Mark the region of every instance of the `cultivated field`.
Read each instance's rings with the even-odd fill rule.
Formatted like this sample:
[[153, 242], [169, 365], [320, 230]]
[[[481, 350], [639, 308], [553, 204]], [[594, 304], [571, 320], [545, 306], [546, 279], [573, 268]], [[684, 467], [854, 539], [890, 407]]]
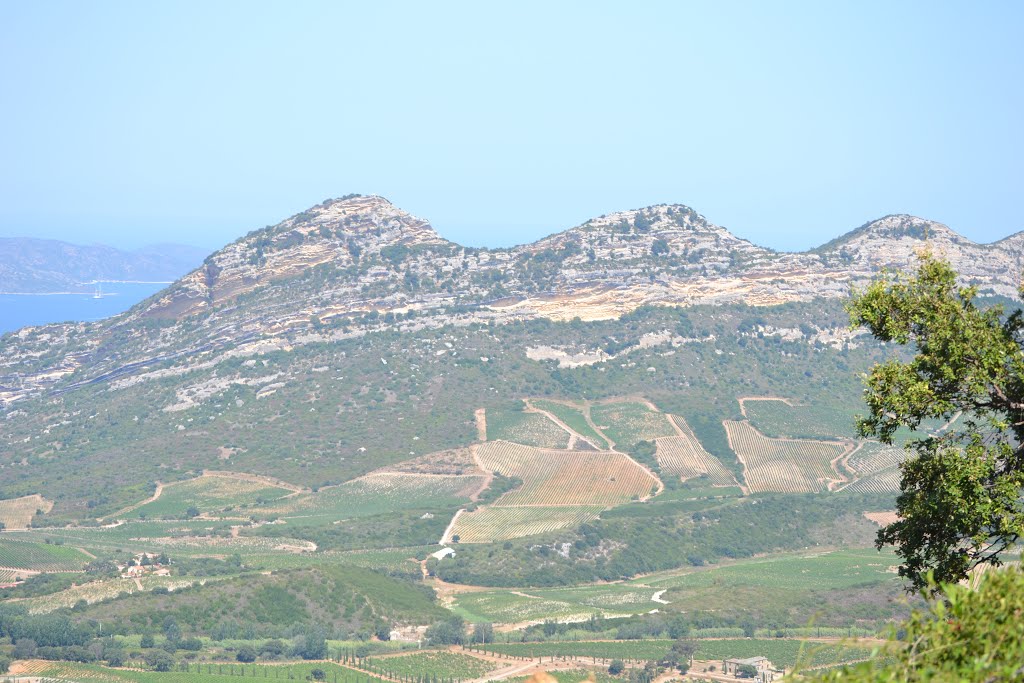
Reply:
[[596, 505], [610, 507], [630, 500], [647, 497], [658, 483], [650, 473], [623, 454], [612, 452], [566, 451], [540, 449], [507, 442], [488, 442], [477, 447], [477, 456], [484, 469], [523, 480], [523, 485], [501, 496], [494, 506], [557, 505]]
[[316, 493], [293, 498], [265, 509], [261, 512], [305, 518], [309, 522], [326, 518], [334, 520], [367, 516], [401, 510], [428, 508], [449, 508], [465, 503], [484, 486], [487, 478], [483, 475], [439, 475], [377, 472], [340, 485], [321, 489]]
[[45, 513], [49, 512], [53, 507], [53, 502], [46, 499], [40, 495], [36, 494], [12, 499], [0, 500], [0, 521], [6, 529], [24, 529], [30, 526], [32, 519], [38, 511]]
[[881, 527], [887, 526], [898, 521], [899, 517], [897, 511], [881, 511], [879, 512], [867, 512], [863, 513], [865, 518]]
[[872, 549], [850, 549], [815, 553], [785, 554], [747, 560], [703, 570], [689, 570], [676, 573], [668, 572], [643, 580], [650, 586], [669, 590], [665, 598], [669, 600], [683, 600], [685, 593], [692, 592], [694, 598], [699, 598], [700, 592], [709, 588], [756, 589], [766, 592], [797, 589], [828, 590], [841, 590], [860, 585], [893, 582], [898, 581], [892, 568], [898, 559], [889, 549], [883, 552]]
[[719, 460], [704, 449], [682, 418], [673, 416], [672, 419], [679, 428], [683, 435], [662, 437], [656, 440], [656, 457], [663, 474], [677, 476], [683, 481], [706, 475], [708, 483], [717, 486], [735, 486], [736, 481], [733, 475]]
[[367, 661], [378, 669], [386, 672], [390, 677], [407, 678], [415, 678], [419, 676], [429, 676], [439, 679], [467, 680], [481, 677], [502, 665], [469, 654], [440, 650], [371, 658]]
[[81, 569], [91, 558], [75, 548], [20, 540], [11, 540], [3, 537], [0, 541], [0, 567], [32, 570], [40, 572], [72, 571]]
[[909, 455], [903, 447], [886, 445], [876, 442], [865, 442], [846, 460], [847, 466], [857, 474], [857, 479], [842, 489], [858, 492], [899, 492], [900, 478], [899, 464]]
[[859, 478], [843, 488], [842, 490], [858, 493], [876, 493], [897, 492], [900, 490], [901, 474], [897, 468], [892, 468], [861, 478]]
[[477, 622], [515, 623], [548, 619], [564, 621], [583, 621], [595, 613], [609, 617], [626, 616], [645, 613], [664, 605], [656, 599], [660, 589], [640, 585], [622, 584], [602, 584], [571, 588], [510, 590], [504, 589], [460, 594], [453, 608], [468, 619]]
[[15, 569], [0, 569], [0, 586], [5, 586], [13, 584], [21, 580], [34, 573]]
[[266, 683], [273, 680], [286, 681], [298, 681], [311, 680], [310, 676], [313, 669], [322, 669], [326, 674], [325, 683], [384, 683], [383, 679], [330, 662], [306, 662], [277, 665], [241, 664], [188, 664], [188, 671], [175, 671], [163, 673], [135, 668], [110, 668], [97, 665], [39, 660], [29, 660], [19, 665], [19, 675], [70, 681], [95, 681], [107, 683], [242, 683], [246, 681]]
[[653, 441], [660, 437], [674, 436], [678, 433], [666, 415], [653, 409], [641, 401], [623, 400], [591, 405], [591, 417], [600, 430], [619, 447], [627, 450], [640, 441]]
[[753, 426], [766, 435], [779, 438], [841, 438], [852, 439], [857, 438], [853, 415], [847, 410], [841, 410], [826, 404], [800, 405], [776, 398], [744, 397], [740, 402], [742, 411]]
[[90, 604], [122, 595], [150, 591], [158, 587], [173, 590], [214, 579], [202, 579], [153, 576], [144, 576], [137, 579], [114, 578], [87, 582], [52, 594], [10, 601], [24, 607], [31, 614], [49, 613], [59, 609], [72, 607], [83, 600]]
[[247, 508], [251, 506], [265, 504], [293, 493], [292, 490], [274, 486], [258, 480], [217, 475], [206, 475], [193, 479], [164, 485], [158, 499], [133, 509], [130, 517], [179, 518], [185, 516], [189, 509], [193, 508], [204, 514], [214, 515], [236, 512], [238, 508]]
[[460, 543], [486, 543], [539, 534], [575, 526], [596, 518], [604, 508], [603, 506], [558, 506], [500, 507], [486, 506], [475, 511], [460, 514], [451, 529], [447, 538], [458, 535]]
[[743, 464], [746, 484], [752, 493], [767, 492], [793, 493], [816, 492], [830, 489], [833, 484], [844, 480], [831, 464], [848, 449], [845, 443], [820, 441], [770, 438], [763, 435], [746, 422], [728, 420], [724, 423], [731, 446]]
[[487, 416], [487, 440], [503, 440], [543, 448], [564, 449], [569, 446], [570, 434], [542, 413], [533, 412], [499, 411], [490, 411]]
[[586, 415], [587, 407], [572, 405], [566, 403], [540, 399], [529, 399], [528, 404], [535, 408], [549, 413], [585, 439], [591, 442], [597, 449], [602, 450], [609, 448], [610, 444], [588, 421]]

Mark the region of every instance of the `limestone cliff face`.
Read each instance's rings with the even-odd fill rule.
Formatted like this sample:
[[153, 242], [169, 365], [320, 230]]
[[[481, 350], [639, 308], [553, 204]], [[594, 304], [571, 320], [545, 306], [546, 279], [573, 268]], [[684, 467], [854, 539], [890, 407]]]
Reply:
[[342, 268], [353, 266], [360, 258], [373, 259], [389, 247], [446, 243], [427, 223], [399, 209], [380, 197], [353, 197], [342, 200], [330, 200], [290, 218], [275, 226], [255, 231], [210, 256], [201, 267], [185, 277], [144, 308], [142, 316], [177, 317], [195, 314], [218, 306], [265, 285], [303, 275], [315, 267], [327, 264]]
[[444, 240], [426, 223], [378, 197], [351, 196], [325, 202], [269, 228], [256, 230], [208, 257], [201, 267], [125, 314], [94, 324], [55, 325], [22, 330], [0, 340], [0, 405], [40, 392], [69, 390], [83, 383], [136, 381], [157, 365], [172, 363], [217, 363], [222, 359], [348, 337], [386, 328], [401, 330], [478, 323], [501, 323], [537, 317], [555, 319], [612, 319], [644, 305], [746, 304], [758, 307], [823, 297], [844, 297], [883, 268], [906, 268], [925, 246], [949, 258], [967, 283], [976, 284], [984, 295], [1015, 296], [1024, 264], [1024, 232], [987, 246], [973, 243], [940, 224], [905, 215], [886, 216], [805, 253], [780, 253], [749, 243], [683, 205], [657, 206], [606, 215], [528, 245], [505, 249], [473, 249]]
[[1024, 265], [1024, 234], [1019, 233], [993, 244], [977, 244], [961, 236], [943, 224], [907, 215], [891, 215], [870, 223], [824, 246], [818, 251], [822, 260], [822, 267], [829, 272], [848, 272], [852, 278], [866, 278], [884, 268], [905, 268], [923, 248], [948, 259], [960, 273], [965, 282], [978, 286], [983, 294], [1015, 296]]

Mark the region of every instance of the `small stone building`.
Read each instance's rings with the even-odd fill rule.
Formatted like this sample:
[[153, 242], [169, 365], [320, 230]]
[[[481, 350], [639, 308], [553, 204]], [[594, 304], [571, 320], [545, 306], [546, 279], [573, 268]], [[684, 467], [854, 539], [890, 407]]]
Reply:
[[752, 667], [757, 672], [755, 676], [749, 680], [756, 681], [756, 683], [771, 683], [783, 677], [784, 671], [775, 669], [771, 662], [766, 657], [760, 656], [747, 658], [736, 658], [723, 660], [722, 670], [725, 675], [736, 676], [742, 667]]

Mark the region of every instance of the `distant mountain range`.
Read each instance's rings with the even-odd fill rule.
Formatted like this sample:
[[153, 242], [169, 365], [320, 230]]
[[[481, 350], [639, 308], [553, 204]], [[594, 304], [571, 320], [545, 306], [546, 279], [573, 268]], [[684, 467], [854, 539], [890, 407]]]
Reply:
[[[975, 244], [942, 224], [909, 215], [886, 215], [808, 252], [780, 253], [737, 237], [684, 205], [659, 205], [602, 216], [530, 244], [498, 249], [470, 248], [445, 240], [426, 222], [375, 196], [352, 195], [322, 203], [270, 227], [253, 231], [204, 259], [201, 266], [125, 313], [99, 323], [51, 325], [0, 345], [0, 365], [8, 369], [0, 379], [0, 401], [12, 401], [58, 384], [73, 371], [81, 383], [137, 373], [171, 358], [240, 347], [264, 350], [341, 339], [383, 329], [421, 329], [453, 324], [496, 324], [540, 318], [552, 320], [610, 320], [645, 306], [745, 305], [757, 307], [843, 297], [884, 268], [904, 268], [924, 245], [949, 258], [966, 282], [977, 285], [982, 295], [1015, 296], [1024, 266], [1024, 231], [991, 244]], [[156, 247], [130, 253], [35, 240], [8, 240], [9, 247], [0, 244], [0, 281], [5, 287], [60, 286], [92, 279], [135, 279], [164, 277], [199, 260], [197, 250], [185, 247]], [[53, 363], [19, 372], [20, 361], [44, 353]]]
[[160, 244], [127, 251], [104, 245], [78, 245], [56, 240], [29, 238], [0, 238], [0, 293], [38, 293], [90, 291], [92, 281], [126, 281], [171, 282], [185, 274], [201, 263], [207, 252], [200, 248], [177, 244]]

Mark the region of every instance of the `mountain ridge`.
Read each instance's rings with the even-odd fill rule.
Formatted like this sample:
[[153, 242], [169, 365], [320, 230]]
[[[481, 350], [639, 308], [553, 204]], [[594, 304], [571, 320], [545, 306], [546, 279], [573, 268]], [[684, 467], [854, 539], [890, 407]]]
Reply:
[[122, 380], [127, 376], [146, 376], [146, 369], [198, 354], [245, 355], [349, 338], [384, 329], [413, 330], [447, 325], [496, 324], [540, 318], [558, 321], [615, 319], [640, 307], [736, 304], [758, 307], [823, 298], [842, 298], [881, 269], [908, 266], [928, 235], [929, 242], [986, 295], [1013, 296], [1024, 264], [1024, 240], [1008, 238], [989, 245], [977, 245], [942, 224], [903, 214], [882, 217], [807, 252], [778, 252], [739, 238], [686, 205], [659, 205], [607, 214], [528, 244], [494, 249], [463, 247], [440, 236], [425, 219], [411, 215], [380, 196], [351, 195], [323, 202], [271, 226], [253, 231], [206, 257], [202, 265], [125, 313], [105, 321], [22, 329], [0, 341], [0, 402], [7, 403], [70, 383]]

